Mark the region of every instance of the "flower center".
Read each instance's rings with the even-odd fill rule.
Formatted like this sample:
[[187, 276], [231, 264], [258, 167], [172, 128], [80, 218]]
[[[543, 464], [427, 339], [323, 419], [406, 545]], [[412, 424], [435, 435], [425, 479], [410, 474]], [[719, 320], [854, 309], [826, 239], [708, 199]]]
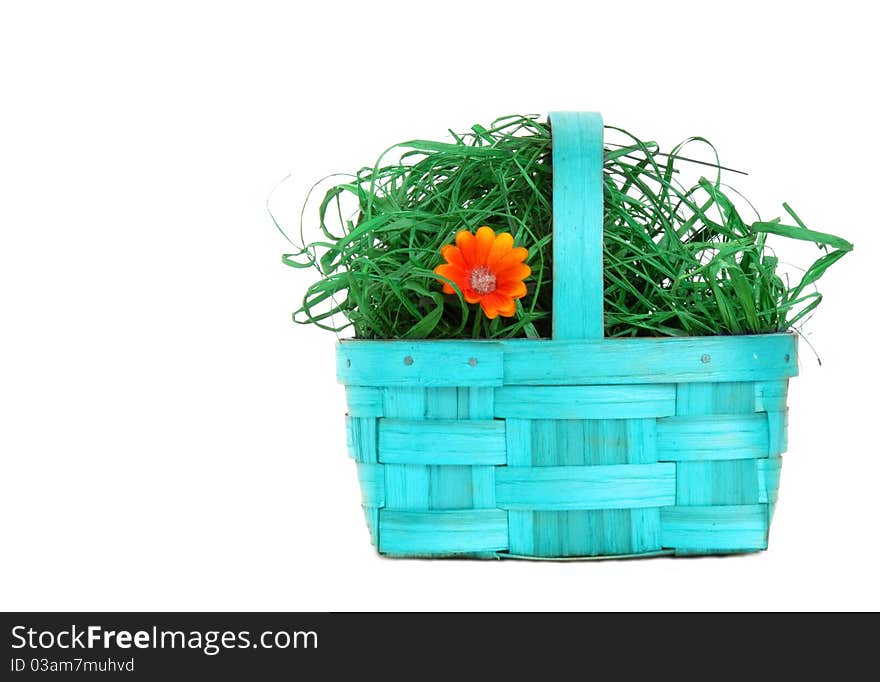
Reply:
[[480, 295], [485, 295], [493, 292], [496, 288], [496, 276], [489, 268], [483, 266], [472, 269], [470, 277], [470, 285], [474, 292]]

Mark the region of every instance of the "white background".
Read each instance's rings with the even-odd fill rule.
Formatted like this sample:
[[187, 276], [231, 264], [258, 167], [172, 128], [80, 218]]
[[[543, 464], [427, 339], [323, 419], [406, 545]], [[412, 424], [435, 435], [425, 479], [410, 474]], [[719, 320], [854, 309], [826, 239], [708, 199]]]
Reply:
[[[876, 42], [867, 3], [742, 3], [719, 9], [712, 3], [445, 2], [5, 3], [0, 11], [0, 325], [0, 606], [4, 609], [306, 610], [420, 609], [878, 609], [878, 490], [876, 309], [878, 292]], [[602, 110], [605, 120], [669, 145], [691, 134], [707, 135], [719, 147], [724, 162], [752, 173], [738, 184], [770, 218], [789, 200], [811, 227], [844, 235], [857, 246], [821, 283], [826, 299], [809, 326], [809, 338], [824, 360], [822, 368], [802, 342], [801, 373], [790, 390], [790, 442], [769, 552], [740, 558], [587, 563], [385, 561], [374, 556], [361, 518], [355, 468], [346, 456], [343, 429], [344, 395], [334, 379], [334, 336], [288, 319], [312, 276], [280, 265], [286, 244], [267, 217], [264, 204], [273, 186], [290, 172], [280, 206], [301, 201], [300, 187], [331, 172], [354, 170], [394, 142], [487, 122], [498, 115], [556, 109]]]

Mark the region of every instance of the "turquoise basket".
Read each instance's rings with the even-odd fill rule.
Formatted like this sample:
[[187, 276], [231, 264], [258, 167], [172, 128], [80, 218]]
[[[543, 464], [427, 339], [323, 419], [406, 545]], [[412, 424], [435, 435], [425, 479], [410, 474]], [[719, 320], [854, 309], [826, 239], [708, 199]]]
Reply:
[[559, 559], [753, 552], [766, 549], [786, 442], [788, 378], [797, 375], [796, 338], [793, 334], [723, 337], [603, 339], [602, 244], [602, 119], [597, 113], [552, 113], [554, 188], [553, 340], [459, 341], [341, 341], [337, 350], [337, 374], [347, 393], [349, 450], [357, 465], [367, 523], [373, 543], [381, 554], [402, 557], [540, 558]]

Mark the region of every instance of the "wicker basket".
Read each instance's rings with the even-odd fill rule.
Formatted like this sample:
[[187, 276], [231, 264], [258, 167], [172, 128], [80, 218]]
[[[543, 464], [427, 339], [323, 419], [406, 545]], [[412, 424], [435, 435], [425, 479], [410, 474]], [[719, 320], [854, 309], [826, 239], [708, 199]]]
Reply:
[[347, 390], [349, 450], [357, 464], [367, 524], [378, 551], [384, 555], [543, 558], [577, 558], [734, 553], [765, 549], [779, 482], [782, 452], [786, 449], [786, 397], [788, 378], [797, 374], [796, 337], [791, 334], [727, 337], [604, 339], [602, 311], [602, 119], [597, 113], [553, 113], [554, 209], [553, 340], [463, 341], [342, 341], [338, 346], [336, 374]]

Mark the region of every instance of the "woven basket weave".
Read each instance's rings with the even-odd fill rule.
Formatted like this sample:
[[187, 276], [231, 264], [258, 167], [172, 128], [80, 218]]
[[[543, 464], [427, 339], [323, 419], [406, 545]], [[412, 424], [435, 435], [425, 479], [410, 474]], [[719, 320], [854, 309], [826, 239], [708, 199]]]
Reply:
[[734, 553], [765, 549], [779, 482], [782, 452], [786, 449], [787, 379], [797, 374], [796, 337], [791, 334], [726, 337], [603, 339], [602, 305], [602, 119], [597, 113], [552, 113], [554, 191], [553, 290], [553, 339], [492, 341], [342, 341], [337, 348], [337, 376], [347, 389], [349, 450], [357, 464], [368, 528], [379, 553], [395, 556], [445, 556], [533, 558], [577, 558]]

